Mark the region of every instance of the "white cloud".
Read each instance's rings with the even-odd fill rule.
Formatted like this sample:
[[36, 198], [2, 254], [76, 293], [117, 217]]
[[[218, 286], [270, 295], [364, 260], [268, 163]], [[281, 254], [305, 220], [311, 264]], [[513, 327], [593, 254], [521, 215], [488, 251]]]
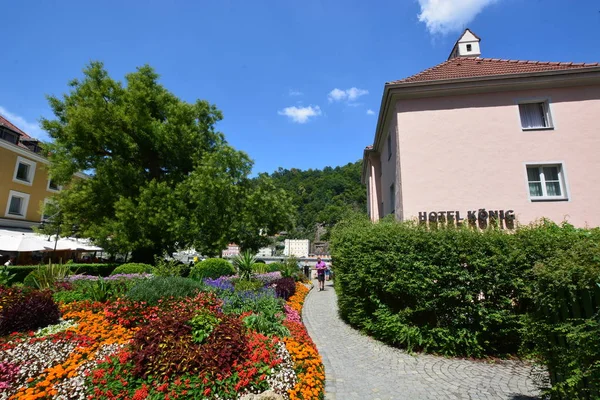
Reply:
[[302, 96], [303, 94], [303, 93], [297, 90], [290, 89], [289, 91], [289, 95], [292, 96]]
[[312, 117], [320, 116], [322, 114], [321, 110], [319, 106], [313, 106], [312, 105], [305, 107], [298, 107], [294, 106], [290, 107], [287, 107], [282, 110], [278, 111], [278, 114], [286, 116], [292, 119], [292, 121], [298, 123], [303, 124], [307, 122]]
[[42, 130], [37, 122], [29, 122], [24, 118], [11, 112], [4, 108], [5, 107], [0, 106], [0, 115], [4, 116], [7, 120], [32, 137], [37, 139], [48, 140], [48, 137], [45, 131]]
[[367, 116], [368, 115], [374, 115], [375, 113], [373, 110], [369, 109], [366, 111]]
[[328, 99], [330, 103], [336, 101], [343, 101], [345, 100], [350, 101], [354, 101], [359, 97], [368, 94], [368, 90], [361, 89], [354, 87], [344, 90], [339, 89], [335, 87], [328, 95]]
[[330, 92], [328, 96], [329, 102], [338, 101], [342, 100], [346, 98], [346, 92], [343, 90], [342, 90], [335, 88]]
[[459, 31], [466, 28], [466, 24], [470, 23], [485, 7], [498, 1], [499, 0], [418, 0], [422, 12], [418, 15], [419, 21], [425, 23], [430, 34], [445, 34], [452, 32]]

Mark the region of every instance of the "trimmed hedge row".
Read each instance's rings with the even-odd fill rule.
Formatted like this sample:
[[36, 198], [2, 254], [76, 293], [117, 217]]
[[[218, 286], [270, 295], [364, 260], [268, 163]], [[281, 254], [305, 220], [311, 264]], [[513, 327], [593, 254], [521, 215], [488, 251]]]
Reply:
[[532, 308], [533, 265], [537, 262], [544, 262], [560, 252], [568, 250], [576, 243], [590, 241], [590, 231], [576, 229], [567, 225], [561, 227], [549, 222], [520, 229], [511, 235], [499, 230], [478, 231], [467, 228], [451, 228], [429, 229], [411, 222], [401, 223], [391, 220], [384, 220], [374, 224], [361, 217], [338, 224], [333, 231], [331, 241], [335, 270], [340, 316], [354, 326], [385, 342], [411, 350], [421, 350], [453, 356], [474, 356], [516, 354], [523, 342], [522, 332], [526, 312]]
[[[101, 276], [105, 277], [110, 275], [113, 270], [117, 267], [117, 264], [77, 264], [69, 264], [71, 270], [79, 274], [83, 274]], [[30, 265], [24, 266], [18, 265], [16, 266], [9, 266], [8, 269], [9, 273], [16, 274], [10, 282], [23, 282], [26, 276], [31, 272], [37, 269], [39, 265]]]
[[588, 240], [575, 243], [571, 248], [558, 251], [555, 256], [535, 265], [532, 291], [534, 306], [525, 323], [525, 339], [534, 350], [534, 354], [543, 359], [549, 370], [552, 385], [551, 394], [552, 399], [600, 399], [600, 240]]

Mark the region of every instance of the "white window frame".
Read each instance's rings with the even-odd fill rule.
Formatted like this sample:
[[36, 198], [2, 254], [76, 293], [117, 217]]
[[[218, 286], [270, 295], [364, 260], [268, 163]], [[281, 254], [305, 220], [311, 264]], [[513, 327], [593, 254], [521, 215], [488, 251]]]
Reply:
[[[546, 161], [542, 162], [528, 162], [524, 163], [525, 169], [525, 179], [528, 198], [530, 202], [547, 201], [569, 201], [571, 200], [565, 164], [563, 161]], [[527, 169], [533, 167], [555, 167], [559, 166], [559, 183], [561, 191], [561, 196], [549, 196], [545, 194], [546, 192], [545, 180], [543, 174], [543, 169], [540, 174], [543, 196], [532, 196], [529, 187], [529, 179]]]
[[61, 191], [62, 189], [62, 185], [57, 185], [58, 189], [54, 189], [50, 187], [50, 184], [52, 180], [49, 176], [47, 182], [47, 191], [54, 193], [57, 193]]
[[[32, 186], [34, 180], [37, 163], [36, 162], [23, 157], [17, 156], [17, 160], [15, 165], [13, 177], [13, 182], [14, 182], [29, 186]], [[28, 182], [17, 178], [18, 168], [20, 164], [25, 164], [29, 166], [28, 175]]]
[[[30, 196], [29, 194], [16, 191], [10, 189], [4, 217], [11, 218], [26, 219], [28, 208]], [[19, 197], [23, 199], [22, 205], [22, 209], [23, 215], [13, 214], [9, 213], [12, 197]]]
[[[551, 99], [548, 97], [539, 97], [535, 98], [517, 99], [516, 103], [517, 105], [517, 111], [519, 126], [522, 131], [530, 131], [551, 130], [555, 130], [555, 124], [551, 104]], [[545, 114], [548, 126], [544, 127], [539, 127], [527, 128], [523, 127], [523, 123], [521, 117], [520, 106], [527, 104], [543, 104]]]

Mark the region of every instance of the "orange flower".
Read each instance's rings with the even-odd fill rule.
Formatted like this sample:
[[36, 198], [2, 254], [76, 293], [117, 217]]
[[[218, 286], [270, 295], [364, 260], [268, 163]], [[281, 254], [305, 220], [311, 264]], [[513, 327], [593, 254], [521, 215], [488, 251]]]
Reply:
[[[286, 321], [286, 325], [290, 330], [293, 336], [283, 339], [286, 347], [291, 356], [295, 366], [296, 371], [300, 371], [297, 376], [298, 380], [294, 388], [289, 391], [290, 400], [305, 400], [317, 398], [324, 392], [325, 375], [321, 358], [314, 344], [308, 335], [305, 326], [296, 322]], [[310, 290], [302, 283], [296, 283], [296, 293], [288, 300], [287, 304], [300, 313], [306, 296]]]

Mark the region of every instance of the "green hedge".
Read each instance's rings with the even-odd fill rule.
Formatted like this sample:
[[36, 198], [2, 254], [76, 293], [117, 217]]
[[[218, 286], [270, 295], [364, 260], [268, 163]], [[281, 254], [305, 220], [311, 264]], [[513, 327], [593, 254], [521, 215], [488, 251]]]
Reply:
[[331, 242], [340, 316], [352, 325], [388, 343], [411, 350], [420, 350], [454, 356], [468, 356], [501, 355], [517, 353], [523, 341], [522, 331], [525, 314], [531, 304], [531, 287], [533, 279], [533, 265], [552, 256], [561, 249], [567, 249], [584, 237], [586, 233], [568, 226], [561, 227], [549, 222], [521, 229], [513, 234], [498, 230], [477, 231], [467, 228], [428, 229], [410, 222], [401, 223], [391, 220], [384, 220], [374, 224], [363, 217], [341, 222], [333, 229]]
[[138, 263], [127, 263], [121, 265], [117, 267], [112, 271], [110, 275], [123, 274], [146, 273], [152, 273], [154, 267], [150, 264]]
[[234, 267], [228, 260], [219, 258], [210, 258], [203, 261], [196, 263], [192, 268], [189, 275], [190, 278], [200, 281], [206, 278], [216, 279], [222, 276], [228, 276], [235, 275], [236, 272]]
[[549, 370], [552, 384], [551, 397], [559, 399], [600, 399], [600, 230], [590, 231], [589, 240], [581, 240], [575, 243], [568, 249], [559, 251], [552, 257], [543, 262], [537, 263], [534, 269], [535, 278], [532, 289], [534, 303], [530, 316], [526, 322], [525, 336], [537, 356], [543, 360]]
[[[112, 271], [117, 267], [117, 264], [77, 264], [69, 264], [71, 270], [79, 274], [84, 274], [108, 277]], [[23, 282], [26, 276], [31, 272], [38, 268], [38, 265], [34, 265], [22, 266], [19, 265], [15, 266], [9, 266], [8, 269], [10, 273], [14, 273], [15, 275], [11, 281], [11, 283], [19, 282]]]

